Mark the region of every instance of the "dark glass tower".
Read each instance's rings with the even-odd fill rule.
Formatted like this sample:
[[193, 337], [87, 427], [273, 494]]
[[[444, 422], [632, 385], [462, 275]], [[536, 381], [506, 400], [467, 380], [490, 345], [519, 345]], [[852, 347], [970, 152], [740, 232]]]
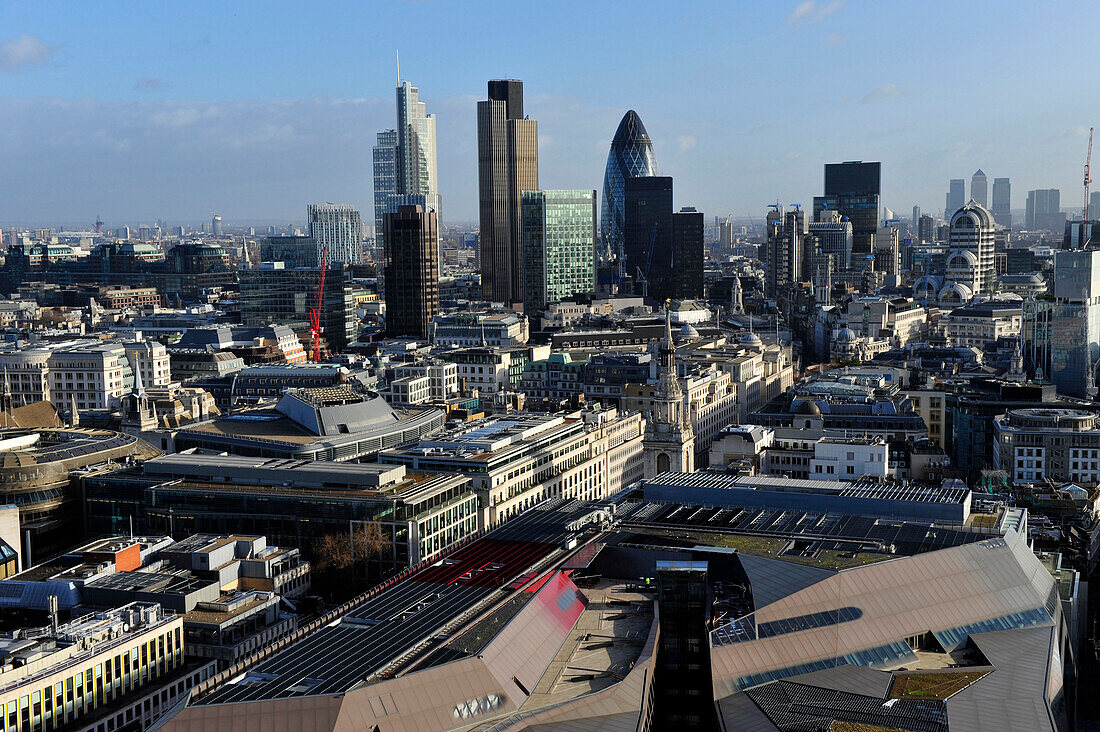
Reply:
[[400, 205], [395, 212], [387, 212], [384, 217], [384, 236], [386, 296], [386, 330], [389, 337], [407, 336], [429, 338], [432, 318], [439, 313], [439, 256], [437, 214], [418, 205]]
[[820, 220], [820, 212], [826, 209], [839, 211], [842, 217], [851, 221], [853, 229], [853, 263], [858, 255], [871, 254], [873, 247], [874, 237], [878, 227], [880, 207], [881, 162], [854, 161], [835, 164], [825, 164], [825, 194], [814, 198], [814, 221]]
[[625, 259], [624, 270], [627, 275], [635, 278], [635, 292], [658, 302], [674, 296], [672, 275], [673, 261], [673, 179], [669, 177], [633, 177], [626, 179], [623, 189], [624, 211], [623, 250]]
[[[625, 182], [628, 178], [657, 176], [657, 167], [651, 139], [635, 110], [629, 110], [622, 119], [613, 139], [607, 161], [603, 189], [603, 206], [601, 214], [601, 236], [604, 246], [608, 246], [617, 255], [623, 254], [623, 239], [625, 228]], [[626, 273], [633, 276], [633, 270]]]

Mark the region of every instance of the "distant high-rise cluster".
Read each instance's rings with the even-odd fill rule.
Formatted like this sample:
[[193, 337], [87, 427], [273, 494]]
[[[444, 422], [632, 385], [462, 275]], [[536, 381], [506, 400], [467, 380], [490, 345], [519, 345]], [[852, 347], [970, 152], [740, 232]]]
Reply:
[[944, 216], [948, 219], [966, 203], [965, 188], [965, 179], [951, 179], [949, 183], [949, 189], [946, 196], [946, 202]]

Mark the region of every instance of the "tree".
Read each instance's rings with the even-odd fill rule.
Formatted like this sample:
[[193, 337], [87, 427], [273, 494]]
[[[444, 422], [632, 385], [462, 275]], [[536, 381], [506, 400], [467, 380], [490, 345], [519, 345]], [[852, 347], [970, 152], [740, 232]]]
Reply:
[[360, 560], [364, 561], [381, 556], [389, 549], [392, 543], [379, 522], [368, 522], [352, 533], [327, 534], [321, 537], [314, 545], [315, 564], [320, 571], [347, 569]]

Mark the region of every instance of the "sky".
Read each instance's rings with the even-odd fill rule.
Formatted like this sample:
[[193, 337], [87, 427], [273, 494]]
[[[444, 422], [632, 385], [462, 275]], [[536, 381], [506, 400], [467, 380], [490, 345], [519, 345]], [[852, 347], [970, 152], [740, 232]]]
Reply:
[[539, 123], [540, 185], [544, 188], [601, 188], [609, 141], [626, 109], [636, 109], [652, 137], [661, 174], [674, 176], [675, 202], [713, 215], [763, 218], [768, 202], [808, 204], [822, 190], [824, 162], [882, 160], [884, 204], [907, 217], [913, 205], [942, 213], [949, 178], [969, 178], [976, 169], [1012, 179], [1013, 208], [1023, 208], [1028, 189], [1061, 187], [1063, 207], [1079, 206], [1089, 126], [1100, 122], [1092, 36], [1100, 21], [1100, 2], [821, 0], [649, 2], [374, 0], [366, 2], [24, 2], [0, 0], [0, 225], [74, 225], [102, 218], [108, 224], [201, 221], [217, 211], [226, 222], [303, 221], [307, 203], [354, 203], [372, 221], [372, 148], [375, 132], [395, 126], [396, 52], [402, 76], [415, 85], [437, 120], [439, 177], [444, 222], [474, 222], [477, 217], [476, 107], [491, 77], [524, 80], [526, 113]]

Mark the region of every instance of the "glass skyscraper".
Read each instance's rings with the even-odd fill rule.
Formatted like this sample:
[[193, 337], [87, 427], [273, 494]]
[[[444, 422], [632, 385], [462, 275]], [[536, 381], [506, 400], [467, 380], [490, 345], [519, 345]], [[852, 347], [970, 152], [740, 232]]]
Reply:
[[524, 191], [522, 195], [522, 225], [524, 264], [524, 312], [535, 313], [545, 308], [550, 303], [566, 300], [576, 295], [592, 292], [595, 285], [596, 190], [544, 190], [540, 191]]
[[635, 110], [629, 110], [621, 120], [612, 142], [606, 165], [603, 193], [603, 206], [601, 214], [601, 236], [604, 244], [620, 257], [623, 253], [623, 240], [625, 228], [625, 180], [634, 177], [651, 177], [657, 175], [657, 167], [651, 139]]
[[374, 211], [375, 225], [375, 238], [377, 243], [382, 243], [384, 216], [387, 211], [387, 202], [389, 197], [397, 192], [395, 166], [397, 142], [397, 130], [387, 130], [376, 133], [376, 144], [373, 149]]
[[825, 195], [813, 198], [814, 220], [820, 220], [821, 212], [827, 209], [839, 211], [841, 215], [851, 221], [853, 229], [853, 255], [867, 255], [872, 253], [875, 234], [878, 228], [880, 205], [881, 162], [852, 161], [825, 165]]

